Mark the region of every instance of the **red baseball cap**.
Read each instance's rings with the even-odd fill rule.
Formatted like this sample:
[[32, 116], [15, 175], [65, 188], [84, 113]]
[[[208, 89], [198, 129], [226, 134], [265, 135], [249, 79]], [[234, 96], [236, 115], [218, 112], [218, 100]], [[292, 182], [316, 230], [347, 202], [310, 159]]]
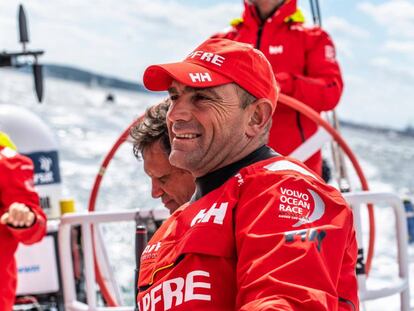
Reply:
[[275, 79], [272, 67], [262, 52], [253, 48], [250, 44], [241, 43], [226, 39], [216, 38], [214, 39], [209, 39], [200, 45], [181, 62], [156, 65], [149, 66], [144, 72], [143, 81], [146, 88], [152, 91], [164, 91], [169, 88], [173, 80], [179, 81], [185, 85], [198, 88], [212, 87], [234, 82], [257, 98], [267, 98], [272, 102], [274, 111], [278, 100], [279, 88]]

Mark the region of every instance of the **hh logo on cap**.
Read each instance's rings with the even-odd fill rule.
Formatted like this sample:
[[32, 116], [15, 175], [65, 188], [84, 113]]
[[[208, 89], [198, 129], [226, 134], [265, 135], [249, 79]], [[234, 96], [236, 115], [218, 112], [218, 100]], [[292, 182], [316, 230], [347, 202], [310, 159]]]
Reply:
[[200, 82], [204, 82], [208, 81], [211, 82], [212, 80], [212, 79], [209, 73], [207, 72], [203, 73], [189, 73], [189, 75], [193, 83]]
[[198, 59], [202, 61], [211, 63], [217, 66], [221, 67], [225, 60], [225, 57], [210, 52], [198, 51], [200, 50], [196, 51], [195, 51], [189, 54], [187, 58], [195, 59], [199, 58]]

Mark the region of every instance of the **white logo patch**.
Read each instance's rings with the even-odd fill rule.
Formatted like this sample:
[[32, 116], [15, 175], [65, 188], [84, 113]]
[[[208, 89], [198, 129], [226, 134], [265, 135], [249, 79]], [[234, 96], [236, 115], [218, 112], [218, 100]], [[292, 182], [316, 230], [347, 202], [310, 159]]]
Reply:
[[45, 157], [41, 156], [39, 160], [40, 164], [40, 167], [43, 171], [48, 172], [51, 170], [52, 163], [52, 159], [49, 157]]
[[161, 246], [161, 242], [158, 242], [154, 244], [148, 244], [145, 248], [141, 256], [141, 260], [151, 259], [156, 258], [158, 250], [159, 250]]
[[44, 172], [35, 173], [34, 178], [34, 180], [35, 184], [44, 183], [51, 183], [55, 180], [54, 179], [53, 171], [51, 171], [52, 162], [53, 162], [51, 158], [47, 157], [40, 157], [39, 161], [40, 165], [40, 169]]
[[269, 46], [269, 54], [272, 55], [283, 54], [283, 45], [279, 45], [275, 46]]
[[239, 173], [234, 176], [237, 178], [237, 181], [239, 188], [242, 184], [243, 186], [244, 180], [241, 174]]
[[211, 208], [206, 211], [205, 209], [200, 210], [198, 214], [194, 217], [191, 223], [191, 227], [198, 223], [206, 223], [210, 221], [212, 218], [213, 222], [213, 223], [222, 225], [225, 217], [228, 205], [228, 201], [220, 204], [221, 205], [217, 208], [216, 209], [217, 203], [214, 203]]
[[308, 189], [308, 193], [309, 192], [313, 200], [314, 204], [311, 205], [311, 201], [309, 196], [307, 193], [296, 190], [280, 187], [281, 194], [280, 201], [278, 208], [279, 208], [279, 213], [278, 217], [286, 219], [299, 220], [292, 226], [297, 227], [302, 225], [302, 224], [314, 222], [322, 217], [325, 211], [325, 204], [317, 193], [312, 190]]
[[311, 223], [319, 219], [324, 215], [325, 209], [325, 204], [321, 198], [317, 193], [312, 190], [308, 189], [308, 190], [312, 197], [314, 201], [314, 209], [312, 213], [305, 218], [301, 218], [297, 223], [293, 225], [293, 227], [297, 227], [305, 223]]
[[211, 82], [212, 80], [212, 79], [209, 73], [207, 72], [203, 73], [189, 73], [189, 75], [193, 83], [200, 82], [204, 82], [208, 81]]
[[330, 45], [326, 45], [325, 48], [325, 56], [326, 60], [334, 62], [335, 60], [336, 55], [335, 50], [335, 48], [334, 47]]

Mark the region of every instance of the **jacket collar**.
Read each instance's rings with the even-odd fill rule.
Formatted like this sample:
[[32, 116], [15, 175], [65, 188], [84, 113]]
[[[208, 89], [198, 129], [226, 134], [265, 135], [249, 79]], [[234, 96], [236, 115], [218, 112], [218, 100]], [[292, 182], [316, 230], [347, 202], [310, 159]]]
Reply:
[[[271, 18], [271, 23], [276, 25], [277, 24], [281, 24], [286, 21], [290, 21], [297, 22], [296, 20], [292, 20], [291, 17], [296, 13], [297, 9], [297, 0], [286, 0], [284, 4], [275, 12]], [[244, 2], [245, 8], [243, 15], [243, 23], [249, 25], [254, 24], [259, 25], [262, 23], [257, 13], [256, 9], [254, 5], [245, 0]]]

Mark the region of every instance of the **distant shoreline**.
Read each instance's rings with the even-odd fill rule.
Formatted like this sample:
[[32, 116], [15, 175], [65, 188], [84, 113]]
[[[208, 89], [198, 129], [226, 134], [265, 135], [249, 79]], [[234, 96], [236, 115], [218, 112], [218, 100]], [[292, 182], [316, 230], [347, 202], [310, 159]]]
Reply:
[[[127, 81], [119, 78], [112, 77], [105, 75], [91, 72], [87, 70], [81, 69], [74, 67], [65, 65], [49, 64], [43, 64], [43, 72], [45, 78], [55, 78], [83, 83], [92, 87], [114, 88], [119, 89], [137, 92], [148, 93], [148, 92], [143, 85], [136, 82]], [[31, 74], [31, 66], [25, 66], [17, 70], [21, 72]]]
[[[44, 64], [44, 77], [46, 78], [50, 77], [55, 78], [77, 82], [93, 87], [112, 88], [150, 94], [142, 84], [108, 76], [91, 72], [87, 70], [65, 65], [49, 64]], [[414, 127], [408, 126], [404, 129], [398, 129], [384, 126], [374, 125], [369, 125], [347, 120], [340, 119], [340, 124], [342, 127], [356, 129], [385, 134], [398, 135], [409, 137], [414, 137]], [[25, 73], [31, 73], [31, 67], [29, 66], [18, 69], [18, 71]]]
[[378, 133], [392, 135], [397, 135], [409, 137], [414, 137], [414, 128], [410, 126], [409, 126], [404, 129], [399, 129], [383, 126], [373, 125], [369, 125], [355, 122], [347, 120], [344, 120], [340, 119], [340, 125], [341, 127], [354, 129], [364, 130], [368, 132]]

